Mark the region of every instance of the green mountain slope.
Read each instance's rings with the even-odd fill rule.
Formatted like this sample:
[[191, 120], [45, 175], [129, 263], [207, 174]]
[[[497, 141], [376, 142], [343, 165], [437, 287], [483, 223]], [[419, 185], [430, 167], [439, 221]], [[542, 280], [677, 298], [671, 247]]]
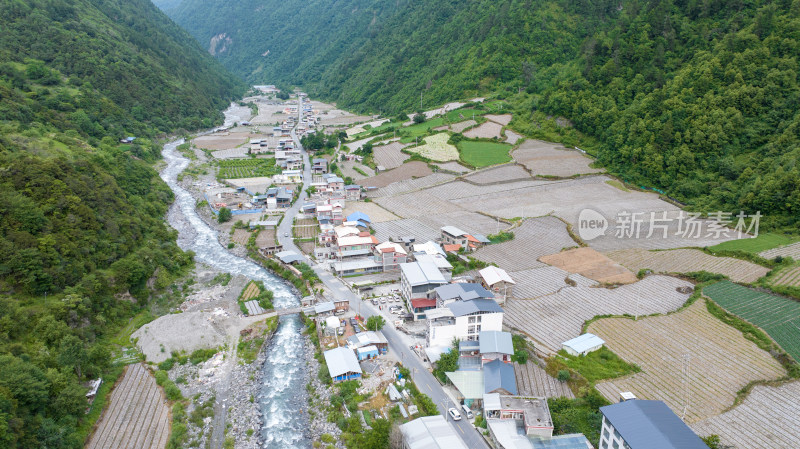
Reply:
[[[152, 166], [161, 154], [156, 135], [221, 122], [220, 110], [243, 91], [243, 86], [147, 0], [107, 1], [36, 0], [0, 2], [0, 291], [0, 448], [80, 448], [98, 414], [86, 415], [85, 380], [102, 376], [112, 384], [118, 369], [108, 369], [117, 347], [109, 343], [134, 314], [146, 310], [154, 289], [160, 293], [191, 266], [193, 257], [177, 248], [174, 232], [162, 220], [173, 195]], [[132, 144], [119, 144], [120, 137], [137, 136]]]
[[311, 93], [354, 109], [394, 113], [419, 108], [421, 94], [424, 108], [476, 95], [497, 95], [508, 99], [519, 110], [513, 126], [537, 135], [547, 115], [559, 115], [571, 120], [576, 131], [562, 131], [562, 139], [589, 149], [612, 171], [633, 184], [660, 189], [700, 211], [763, 212], [768, 227], [796, 230], [800, 222], [800, 171], [798, 161], [798, 38], [800, 3], [796, 0], [769, 1], [623, 0], [497, 0], [391, 2], [365, 25], [370, 8], [384, 3], [357, 2], [352, 11], [336, 2], [185, 0], [169, 14], [205, 45], [222, 32], [232, 39], [217, 56], [226, 66], [250, 81], [301, 85]]

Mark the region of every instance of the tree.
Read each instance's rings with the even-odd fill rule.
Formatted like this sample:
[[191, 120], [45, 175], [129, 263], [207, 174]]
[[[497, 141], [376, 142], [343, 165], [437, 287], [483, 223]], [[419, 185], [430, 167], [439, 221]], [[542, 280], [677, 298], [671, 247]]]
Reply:
[[232, 214], [231, 210], [225, 207], [224, 207], [219, 210], [218, 217], [218, 221], [219, 223], [223, 223], [228, 221], [232, 219]]
[[368, 318], [366, 322], [366, 326], [367, 330], [371, 330], [376, 331], [381, 330], [386, 323], [384, 318], [380, 315], [376, 315]]
[[418, 124], [422, 123], [426, 121], [426, 118], [424, 114], [418, 113], [414, 115], [413, 119], [414, 123]]
[[82, 378], [82, 368], [88, 359], [89, 358], [85, 347], [82, 341], [77, 337], [73, 335], [69, 335], [61, 340], [57, 360], [60, 365], [73, 368], [78, 377]]

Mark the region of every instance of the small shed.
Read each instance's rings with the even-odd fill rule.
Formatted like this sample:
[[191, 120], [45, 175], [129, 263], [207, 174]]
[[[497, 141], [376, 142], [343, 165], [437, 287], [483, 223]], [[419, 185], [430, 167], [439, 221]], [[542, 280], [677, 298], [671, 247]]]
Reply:
[[378, 348], [374, 345], [370, 345], [356, 349], [357, 357], [359, 361], [377, 358], [379, 354]]
[[338, 318], [334, 316], [330, 316], [325, 319], [326, 332], [329, 333], [335, 333], [337, 329], [341, 324]]
[[334, 382], [338, 382], [360, 378], [362, 374], [361, 368], [353, 351], [346, 347], [339, 347], [324, 352], [324, 357], [331, 377]]
[[335, 306], [331, 300], [326, 302], [319, 303], [314, 306], [315, 313], [320, 316], [325, 316], [333, 313]]
[[601, 349], [605, 342], [599, 337], [591, 333], [587, 333], [562, 343], [562, 348], [569, 354], [575, 356], [581, 356], [597, 350]]

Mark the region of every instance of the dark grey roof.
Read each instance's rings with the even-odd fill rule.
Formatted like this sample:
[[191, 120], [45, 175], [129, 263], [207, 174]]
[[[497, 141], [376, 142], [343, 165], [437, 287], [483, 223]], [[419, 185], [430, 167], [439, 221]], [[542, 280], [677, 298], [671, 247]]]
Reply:
[[479, 284], [473, 283], [454, 283], [441, 286], [434, 289], [437, 295], [443, 300], [448, 300], [457, 298], [463, 300], [468, 300], [482, 298], [489, 299], [494, 298], [494, 294]]
[[599, 408], [606, 418], [632, 449], [708, 449], [702, 441], [664, 402], [655, 400], [630, 400], [623, 402]]
[[492, 393], [501, 388], [512, 395], [517, 395], [517, 388], [513, 364], [503, 362], [499, 360], [495, 360], [485, 364], [483, 368], [484, 372], [484, 393]]
[[489, 299], [474, 299], [476, 300], [456, 301], [447, 305], [447, 306], [452, 312], [455, 317], [468, 315], [480, 312], [489, 313], [502, 313], [503, 309], [493, 300]]

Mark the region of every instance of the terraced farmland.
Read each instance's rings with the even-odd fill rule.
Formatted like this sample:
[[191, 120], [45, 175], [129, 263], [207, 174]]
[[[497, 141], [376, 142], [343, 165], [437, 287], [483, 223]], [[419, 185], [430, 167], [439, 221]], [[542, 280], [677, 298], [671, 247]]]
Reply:
[[545, 175], [565, 177], [582, 174], [602, 172], [602, 169], [589, 167], [593, 160], [576, 150], [567, 150], [562, 145], [538, 140], [528, 140], [520, 145], [512, 154], [513, 159], [524, 165], [535, 175]]
[[510, 114], [494, 115], [496, 114], [488, 114], [484, 117], [491, 121], [506, 126], [510, 123], [512, 119], [512, 115]]
[[459, 159], [459, 153], [456, 147], [448, 143], [449, 137], [449, 133], [438, 133], [424, 138], [423, 140], [424, 144], [408, 149], [411, 151], [434, 161], [441, 161], [441, 162]]
[[796, 447], [800, 429], [800, 382], [799, 380], [776, 387], [770, 386], [755, 386], [743, 403], [725, 413], [696, 423], [690, 426], [698, 435], [705, 436], [714, 434], [719, 435], [721, 444], [734, 449], [749, 449], [754, 447], [754, 442], [758, 442], [759, 449], [782, 449]]
[[415, 236], [417, 242], [425, 242], [429, 240], [434, 240], [440, 237], [440, 233], [439, 229], [435, 229], [417, 219], [409, 218], [411, 219], [402, 219], [377, 223], [372, 223], [375, 230], [375, 236], [381, 241], [385, 241], [398, 236]]
[[110, 396], [109, 404], [103, 412], [95, 430], [85, 449], [126, 448], [164, 448], [168, 440], [170, 429], [169, 411], [164, 395], [151, 374], [141, 363], [127, 366], [124, 377], [114, 389]]
[[528, 363], [522, 365], [514, 362], [514, 368], [517, 386], [519, 395], [523, 396], [544, 397], [549, 398], [558, 397], [575, 398], [574, 394], [568, 386], [566, 382], [562, 382], [548, 375], [545, 370], [532, 361], [528, 361]]
[[738, 316], [763, 329], [790, 355], [796, 360], [800, 360], [800, 302], [785, 297], [759, 291], [738, 285], [728, 281], [722, 281], [703, 288], [703, 293], [729, 312]]
[[470, 119], [450, 125], [450, 130], [456, 133], [461, 133], [466, 129], [471, 127], [477, 125], [477, 121]]
[[800, 242], [796, 242], [788, 245], [764, 251], [758, 254], [767, 259], [772, 259], [778, 256], [785, 257], [791, 257], [796, 260], [800, 260]]
[[487, 169], [476, 172], [465, 177], [466, 180], [473, 183], [480, 184], [507, 183], [511, 181], [532, 180], [530, 174], [521, 166], [514, 164], [507, 164], [501, 166]]
[[602, 319], [591, 324], [587, 330], [604, 339], [608, 348], [626, 361], [638, 364], [643, 371], [626, 377], [597, 384], [597, 388], [608, 400], [615, 401], [621, 391], [632, 391], [638, 398], [662, 400], [680, 417], [686, 407], [685, 422], [692, 423], [717, 415], [734, 402], [737, 391], [753, 380], [776, 379], [785, 375], [785, 371], [777, 360], [748, 340], [736, 329], [723, 323], [708, 312], [704, 301], [699, 300], [681, 312], [665, 316], [644, 318], [637, 321], [623, 318]]
[[267, 177], [275, 174], [280, 173], [280, 169], [275, 166], [275, 159], [271, 158], [265, 159], [243, 159], [219, 160], [219, 169], [217, 177], [223, 179], [247, 178], [254, 177]]
[[636, 248], [609, 252], [607, 256], [635, 272], [641, 269], [650, 269], [655, 272], [666, 273], [685, 273], [699, 271], [705, 271], [722, 274], [737, 282], [751, 283], [768, 273], [769, 269], [750, 262], [728, 257], [716, 257], [694, 249], [679, 249], [664, 251], [649, 251], [642, 249]]
[[652, 275], [634, 284], [626, 285], [613, 289], [586, 287], [566, 287], [555, 293], [535, 299], [525, 300], [509, 299], [505, 307], [505, 321], [508, 325], [525, 333], [535, 340], [539, 349], [554, 352], [560, 349], [563, 342], [580, 335], [582, 326], [584, 322], [598, 315], [605, 314], [621, 315], [625, 314], [644, 315], [673, 311], [685, 303], [691, 293], [681, 293], [676, 290], [681, 287], [693, 287], [689, 282], [668, 276]]
[[462, 140], [457, 144], [460, 154], [461, 160], [470, 165], [476, 167], [482, 167], [504, 163], [510, 161], [511, 157], [508, 155], [511, 145], [504, 143], [480, 141], [472, 141]]
[[496, 263], [502, 268], [508, 271], [517, 271], [546, 266], [536, 258], [558, 251], [566, 247], [577, 245], [567, 232], [565, 224], [555, 217], [541, 217], [526, 220], [523, 224], [513, 230], [515, 239], [502, 243], [489, 245], [475, 252], [474, 257], [488, 263]]
[[[362, 185], [366, 187], [385, 187], [393, 183], [404, 181], [412, 181], [416, 178], [430, 176], [432, 172], [425, 162], [416, 161], [412, 161], [403, 164], [399, 167], [381, 173], [371, 178], [366, 179], [362, 181]], [[376, 193], [378, 192], [371, 192], [371, 196]]]
[[626, 268], [610, 259], [606, 256], [589, 247], [580, 247], [545, 256], [538, 258], [542, 262], [560, 268], [571, 273], [577, 273], [602, 283], [616, 284], [617, 283], [632, 283], [637, 281], [637, 277]]
[[240, 245], [245, 245], [249, 239], [251, 233], [244, 229], [235, 229], [233, 234], [231, 238], [231, 241], [236, 243]]
[[772, 283], [778, 285], [782, 285], [800, 287], [800, 266], [796, 266], [794, 267], [790, 267], [781, 271], [772, 279]]
[[508, 273], [516, 283], [512, 290], [511, 296], [520, 299], [531, 299], [536, 298], [554, 293], [561, 289], [569, 286], [565, 281], [569, 273], [556, 267], [547, 266], [543, 267]]
[[[416, 161], [412, 161], [396, 169], [376, 175], [375, 177], [362, 181], [363, 186], [373, 186], [376, 184], [370, 180], [376, 180], [385, 176], [388, 178], [391, 176], [398, 180], [387, 184], [382, 188], [368, 193], [369, 197], [376, 197], [396, 195], [420, 189], [447, 182], [456, 179], [454, 175], [439, 172], [431, 174], [430, 169], [423, 163], [419, 162], [427, 172], [427, 177], [423, 170], [414, 170], [423, 174], [419, 175], [413, 175], [414, 171], [404, 171], [404, 168], [409, 165], [419, 163]], [[403, 176], [399, 176], [401, 172], [402, 170]], [[411, 176], [422, 176], [413, 178]]]
[[490, 121], [488, 121], [476, 127], [472, 128], [462, 134], [469, 138], [491, 138], [495, 137], [501, 140], [502, 136], [501, 134], [503, 125]]
[[401, 166], [406, 160], [410, 158], [410, 155], [404, 153], [400, 150], [409, 145], [395, 141], [388, 144], [374, 147], [373, 150], [374, 160], [376, 164], [382, 166], [388, 170]]

